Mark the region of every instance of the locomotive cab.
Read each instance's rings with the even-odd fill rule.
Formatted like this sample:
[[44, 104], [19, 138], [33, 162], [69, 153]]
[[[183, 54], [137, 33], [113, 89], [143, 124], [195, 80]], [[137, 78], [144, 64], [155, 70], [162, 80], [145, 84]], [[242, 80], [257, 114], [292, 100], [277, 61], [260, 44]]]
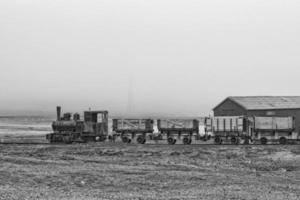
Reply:
[[84, 114], [84, 124], [83, 137], [88, 137], [85, 139], [92, 140], [98, 140], [103, 141], [105, 140], [107, 135], [108, 135], [108, 111], [85, 111]]

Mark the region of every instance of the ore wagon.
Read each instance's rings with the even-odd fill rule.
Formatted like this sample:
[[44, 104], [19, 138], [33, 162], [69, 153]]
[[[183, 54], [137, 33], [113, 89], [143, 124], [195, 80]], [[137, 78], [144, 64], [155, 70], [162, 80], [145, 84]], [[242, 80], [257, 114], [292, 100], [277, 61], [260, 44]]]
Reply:
[[167, 137], [167, 142], [172, 145], [176, 143], [177, 139], [182, 139], [183, 144], [191, 144], [192, 142], [192, 136], [199, 133], [199, 120], [195, 119], [158, 119], [157, 122], [157, 126], [159, 131], [162, 135]]
[[141, 144], [145, 143], [147, 138], [147, 134], [152, 134], [154, 130], [153, 126], [154, 122], [154, 120], [150, 119], [113, 119], [113, 131], [117, 133], [121, 134], [122, 141], [125, 143], [129, 143], [134, 139], [136, 138], [137, 142]]
[[241, 143], [242, 141], [247, 144], [249, 143], [251, 139], [251, 135], [249, 135], [248, 126], [248, 120], [246, 117], [242, 116], [232, 116], [226, 117], [228, 116], [224, 117], [209, 117], [205, 119], [205, 124], [206, 130], [207, 132], [211, 132], [214, 136], [215, 143], [218, 144], [226, 143], [237, 144]]
[[253, 140], [258, 141], [262, 144], [273, 143], [285, 144], [289, 142], [297, 140], [298, 138], [299, 133], [295, 132], [294, 133], [295, 127], [295, 122], [293, 117], [259, 117], [255, 116], [248, 119], [252, 122], [251, 125], [251, 132], [253, 132]]

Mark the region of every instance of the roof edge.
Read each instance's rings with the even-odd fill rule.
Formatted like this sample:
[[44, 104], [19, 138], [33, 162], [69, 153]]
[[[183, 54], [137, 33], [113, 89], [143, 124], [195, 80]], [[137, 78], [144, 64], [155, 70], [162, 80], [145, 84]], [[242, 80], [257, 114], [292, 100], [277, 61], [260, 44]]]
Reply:
[[294, 107], [296, 108], [265, 108], [257, 109], [259, 108], [253, 109], [245, 109], [248, 111], [254, 111], [269, 110], [300, 110], [300, 108]]
[[230, 96], [226, 98], [220, 103], [212, 109], [213, 111], [223, 104], [224, 102], [228, 100], [232, 101], [232, 102], [246, 110], [249, 110], [247, 108], [233, 99], [232, 98], [231, 96]]

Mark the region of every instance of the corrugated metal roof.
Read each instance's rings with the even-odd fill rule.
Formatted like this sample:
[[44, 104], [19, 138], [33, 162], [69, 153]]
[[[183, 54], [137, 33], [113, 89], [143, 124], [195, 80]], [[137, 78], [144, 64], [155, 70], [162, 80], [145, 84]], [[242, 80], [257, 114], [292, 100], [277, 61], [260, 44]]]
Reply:
[[300, 109], [300, 96], [243, 96], [233, 96], [227, 98], [235, 102], [243, 107], [248, 110], [258, 110], [279, 109]]

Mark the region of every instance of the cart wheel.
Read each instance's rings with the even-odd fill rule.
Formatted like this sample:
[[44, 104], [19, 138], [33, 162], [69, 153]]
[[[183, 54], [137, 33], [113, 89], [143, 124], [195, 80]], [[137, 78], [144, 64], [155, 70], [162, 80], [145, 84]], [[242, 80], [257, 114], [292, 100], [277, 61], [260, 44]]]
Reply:
[[72, 143], [72, 139], [71, 136], [67, 135], [69, 136], [63, 136], [63, 142], [67, 144], [71, 144]]
[[128, 143], [129, 139], [128, 137], [122, 137], [122, 142], [124, 143]]
[[174, 140], [176, 143], [176, 140], [171, 137], [170, 136], [167, 140], [168, 144], [170, 145], [174, 145]]
[[215, 143], [219, 145], [221, 145], [223, 141], [222, 140], [218, 135], [215, 139]]
[[285, 137], [281, 137], [279, 140], [279, 144], [284, 145], [287, 143], [287, 139]]
[[145, 138], [143, 136], [139, 136], [137, 139], [137, 142], [140, 144], [144, 144], [145, 142]]
[[188, 145], [190, 141], [191, 140], [187, 137], [184, 137], [183, 140], [183, 144]]
[[261, 144], [266, 145], [268, 143], [268, 139], [264, 137], [260, 139]]
[[231, 144], [235, 144], [235, 145], [239, 144], [239, 139], [236, 137], [232, 137], [231, 140]]

